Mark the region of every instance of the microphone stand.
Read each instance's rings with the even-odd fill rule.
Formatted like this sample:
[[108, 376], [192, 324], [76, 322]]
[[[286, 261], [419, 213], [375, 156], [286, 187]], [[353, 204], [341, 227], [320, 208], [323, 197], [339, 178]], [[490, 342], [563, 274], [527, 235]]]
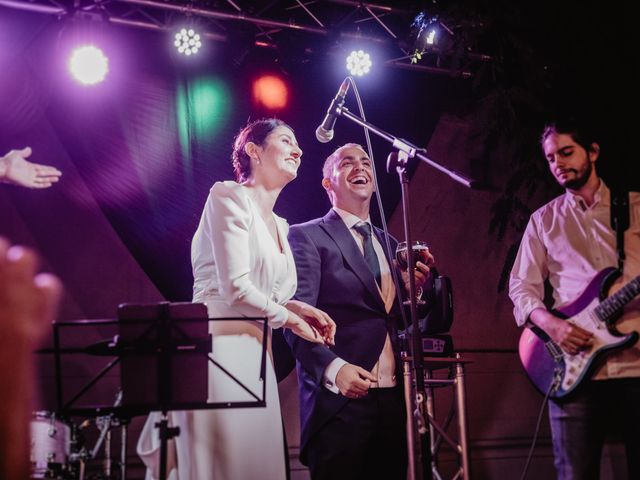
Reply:
[[400, 153], [404, 153], [408, 156], [404, 159], [398, 158], [404, 168], [409, 158], [416, 157], [465, 186], [471, 188], [480, 188], [480, 183], [475, 180], [471, 179], [428, 158], [424, 153], [426, 149], [417, 147], [405, 140], [396, 137], [390, 134], [352, 113], [345, 107], [341, 105], [337, 105], [335, 111], [336, 115], [344, 116], [350, 120], [391, 143], [393, 147]]
[[[412, 328], [407, 328], [406, 333], [410, 338], [408, 345], [411, 358], [409, 363], [407, 352], [402, 352], [405, 399], [407, 406], [407, 435], [409, 470], [409, 480], [429, 480], [433, 479], [431, 467], [431, 448], [425, 420], [426, 413], [423, 355], [421, 338], [417, 313], [415, 277], [409, 274], [410, 315]], [[427, 149], [418, 148], [407, 141], [396, 137], [355, 115], [339, 103], [334, 110], [335, 114], [345, 117], [391, 143], [395, 151], [390, 154], [387, 165], [387, 171], [397, 170], [401, 184], [404, 232], [407, 245], [408, 272], [413, 272], [415, 268], [415, 258], [412, 246], [410, 222], [410, 212], [408, 187], [409, 183], [406, 168], [409, 159], [416, 157], [469, 188], [478, 188], [477, 182], [464, 176], [433, 161], [424, 155]], [[424, 456], [428, 456], [429, 461], [425, 464]]]

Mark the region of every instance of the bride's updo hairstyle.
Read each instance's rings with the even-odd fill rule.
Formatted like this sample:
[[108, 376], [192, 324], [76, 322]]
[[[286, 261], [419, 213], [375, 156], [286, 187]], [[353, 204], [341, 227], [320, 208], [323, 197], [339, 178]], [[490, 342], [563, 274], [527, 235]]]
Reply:
[[243, 183], [251, 176], [251, 160], [245, 151], [245, 144], [252, 142], [259, 146], [263, 146], [268, 135], [275, 129], [280, 126], [284, 126], [294, 131], [291, 127], [284, 122], [276, 118], [263, 118], [249, 123], [238, 133], [234, 140], [232, 156], [232, 161], [237, 183]]

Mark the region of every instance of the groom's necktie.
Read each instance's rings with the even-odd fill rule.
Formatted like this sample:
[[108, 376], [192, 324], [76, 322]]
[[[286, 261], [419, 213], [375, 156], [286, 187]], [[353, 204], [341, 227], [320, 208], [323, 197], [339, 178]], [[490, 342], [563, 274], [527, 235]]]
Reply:
[[379, 286], [381, 283], [381, 272], [379, 262], [373, 246], [371, 227], [370, 223], [364, 222], [355, 225], [353, 228], [363, 237], [363, 250], [365, 260], [368, 266], [375, 278]]

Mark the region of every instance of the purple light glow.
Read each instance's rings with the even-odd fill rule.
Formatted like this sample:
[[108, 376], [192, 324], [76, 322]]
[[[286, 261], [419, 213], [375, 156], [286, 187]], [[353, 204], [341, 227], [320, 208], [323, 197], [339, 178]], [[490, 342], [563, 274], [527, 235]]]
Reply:
[[109, 71], [108, 59], [100, 49], [92, 45], [87, 45], [75, 49], [72, 54], [69, 61], [69, 69], [73, 77], [80, 83], [87, 86], [94, 85], [103, 81]]

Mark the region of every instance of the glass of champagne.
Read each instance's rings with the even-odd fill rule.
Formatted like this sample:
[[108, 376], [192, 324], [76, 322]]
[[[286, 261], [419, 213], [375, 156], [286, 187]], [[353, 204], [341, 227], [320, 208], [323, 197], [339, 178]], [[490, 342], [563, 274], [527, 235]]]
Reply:
[[[415, 263], [420, 261], [426, 265], [428, 261], [429, 249], [426, 241], [416, 240], [412, 242], [412, 247]], [[408, 258], [407, 245], [406, 240], [398, 243], [395, 254], [398, 263], [401, 269], [408, 271]], [[423, 291], [422, 287], [416, 285], [416, 304], [421, 305], [427, 303], [421, 299]], [[410, 300], [406, 300], [403, 304], [409, 304]]]

